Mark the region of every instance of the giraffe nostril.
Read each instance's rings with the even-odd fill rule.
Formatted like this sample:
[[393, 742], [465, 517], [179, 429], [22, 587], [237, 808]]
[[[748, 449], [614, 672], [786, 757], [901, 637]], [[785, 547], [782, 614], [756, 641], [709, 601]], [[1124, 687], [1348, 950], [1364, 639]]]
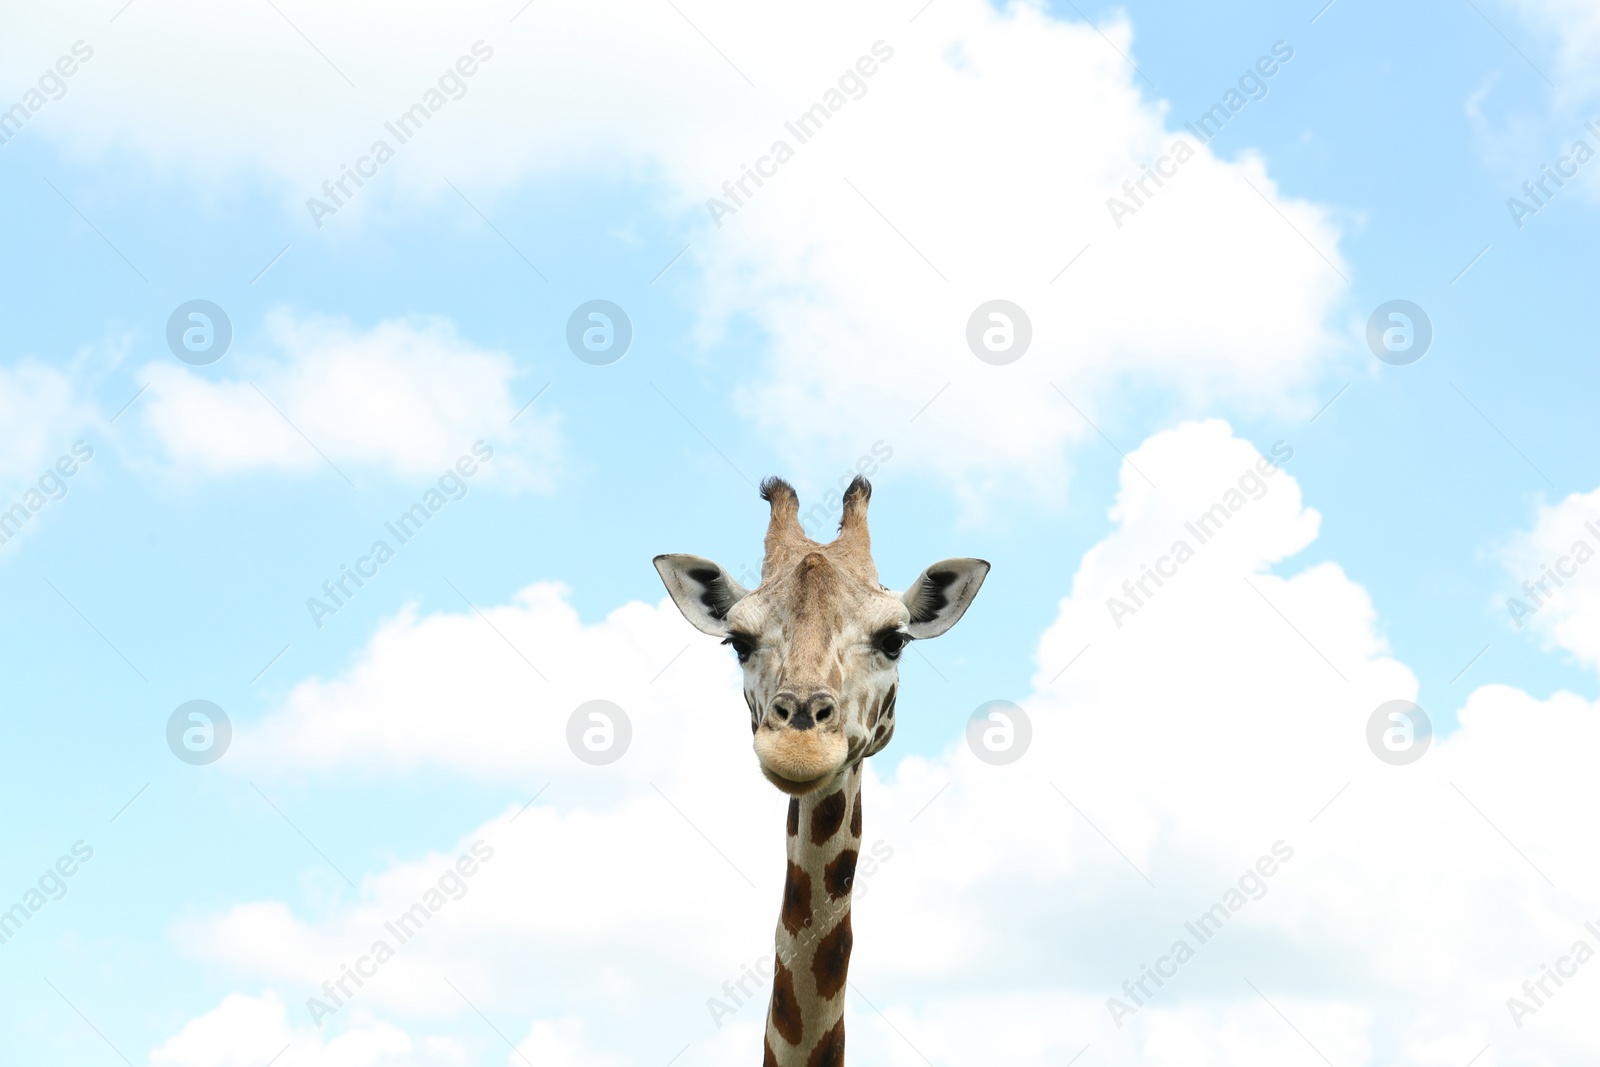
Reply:
[[827, 722], [834, 715], [835, 703], [833, 696], [825, 691], [813, 693], [800, 707], [791, 725], [794, 729], [809, 729]]
[[771, 715], [781, 724], [794, 731], [807, 731], [831, 718], [835, 710], [835, 699], [827, 693], [815, 693], [803, 700], [791, 692], [780, 692], [771, 703]]

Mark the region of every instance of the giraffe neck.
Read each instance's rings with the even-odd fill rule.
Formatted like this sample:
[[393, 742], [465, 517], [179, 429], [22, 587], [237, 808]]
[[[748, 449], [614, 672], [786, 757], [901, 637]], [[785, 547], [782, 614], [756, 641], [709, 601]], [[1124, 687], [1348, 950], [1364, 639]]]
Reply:
[[773, 990], [767, 1018], [763, 1067], [843, 1067], [845, 986], [852, 943], [850, 908], [856, 866], [861, 846], [861, 805], [862, 765], [858, 761], [836, 787], [789, 801], [787, 829], [787, 871], [782, 909], [776, 932], [776, 957]]

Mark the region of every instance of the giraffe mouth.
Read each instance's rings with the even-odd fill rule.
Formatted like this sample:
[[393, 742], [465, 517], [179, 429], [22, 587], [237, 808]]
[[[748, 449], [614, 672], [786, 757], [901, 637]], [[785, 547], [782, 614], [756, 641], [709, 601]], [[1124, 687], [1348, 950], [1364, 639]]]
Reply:
[[821, 790], [836, 778], [840, 768], [836, 768], [815, 779], [807, 781], [795, 781], [784, 777], [763, 766], [762, 770], [765, 777], [782, 792], [794, 796], [802, 796]]
[[775, 731], [761, 730], [755, 739], [754, 746], [762, 772], [772, 784], [785, 793], [798, 796], [819, 790], [830, 782], [847, 762], [848, 746], [842, 733], [821, 734], [816, 731]]

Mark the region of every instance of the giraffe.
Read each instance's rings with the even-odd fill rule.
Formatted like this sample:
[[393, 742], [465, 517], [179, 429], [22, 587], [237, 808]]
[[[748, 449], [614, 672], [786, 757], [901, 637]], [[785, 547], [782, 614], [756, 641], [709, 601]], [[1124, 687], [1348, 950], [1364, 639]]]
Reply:
[[946, 559], [925, 569], [904, 593], [895, 593], [879, 583], [866, 520], [871, 484], [858, 475], [845, 491], [838, 535], [827, 545], [811, 540], [800, 526], [797, 494], [781, 478], [764, 479], [760, 495], [771, 506], [759, 586], [748, 592], [713, 561], [687, 554], [658, 555], [653, 561], [673, 601], [694, 627], [729, 644], [743, 668], [743, 686], [759, 768], [771, 783], [789, 796], [786, 827], [786, 875], [776, 937], [773, 983], [765, 1027], [763, 1067], [844, 1067], [844, 989], [853, 942], [850, 909], [855, 869], [862, 847], [862, 760], [884, 749], [893, 735], [900, 655], [910, 641], [940, 636], [961, 618], [989, 572], [988, 562], [967, 558]]

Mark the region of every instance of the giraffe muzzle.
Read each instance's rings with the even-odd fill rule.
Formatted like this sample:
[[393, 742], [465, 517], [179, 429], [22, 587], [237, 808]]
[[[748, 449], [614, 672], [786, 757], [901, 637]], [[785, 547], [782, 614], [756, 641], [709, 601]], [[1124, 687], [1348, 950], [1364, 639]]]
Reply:
[[755, 735], [754, 746], [763, 771], [771, 782], [787, 793], [801, 795], [827, 784], [845, 763], [848, 753], [848, 744], [842, 727], [837, 698], [831, 691], [817, 689], [804, 698], [792, 691], [784, 690], [775, 696]]

